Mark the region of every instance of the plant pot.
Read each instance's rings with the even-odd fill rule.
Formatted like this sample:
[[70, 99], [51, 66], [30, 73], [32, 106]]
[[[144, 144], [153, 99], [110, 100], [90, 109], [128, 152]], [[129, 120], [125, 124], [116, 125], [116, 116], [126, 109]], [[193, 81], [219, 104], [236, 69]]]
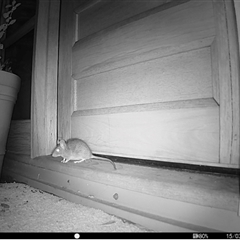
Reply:
[[0, 177], [1, 175], [3, 162], [8, 134], [10, 126], [11, 119], [14, 105], [16, 101], [18, 92], [20, 87], [20, 82], [21, 82], [20, 78], [16, 75], [15, 74], [3, 71], [0, 70]]

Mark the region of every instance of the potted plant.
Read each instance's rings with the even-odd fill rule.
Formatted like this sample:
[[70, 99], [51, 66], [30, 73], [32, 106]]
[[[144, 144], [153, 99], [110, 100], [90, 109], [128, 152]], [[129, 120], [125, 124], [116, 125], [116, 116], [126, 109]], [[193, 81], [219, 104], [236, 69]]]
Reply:
[[18, 92], [20, 87], [20, 78], [16, 75], [11, 72], [11, 68], [8, 60], [4, 60], [3, 56], [4, 50], [4, 46], [2, 43], [4, 37], [7, 29], [10, 25], [14, 24], [16, 20], [11, 18], [13, 13], [20, 4], [13, 0], [11, 4], [7, 4], [5, 7], [6, 11], [2, 15], [3, 22], [0, 26], [0, 52], [1, 50], [0, 59], [0, 174], [1, 176], [2, 165], [5, 152], [6, 144], [12, 115], [13, 107], [16, 101]]

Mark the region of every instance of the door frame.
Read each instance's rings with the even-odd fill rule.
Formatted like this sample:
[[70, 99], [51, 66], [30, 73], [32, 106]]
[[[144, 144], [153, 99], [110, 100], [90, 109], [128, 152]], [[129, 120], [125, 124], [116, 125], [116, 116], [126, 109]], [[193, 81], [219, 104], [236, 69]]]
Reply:
[[39, 0], [37, 3], [37, 15], [35, 28], [34, 51], [33, 63], [32, 82], [31, 105], [31, 158], [43, 155], [49, 155], [56, 144], [57, 132], [57, 100], [58, 72], [59, 30], [60, 0], [53, 0], [55, 1], [47, 0], [43, 1]]

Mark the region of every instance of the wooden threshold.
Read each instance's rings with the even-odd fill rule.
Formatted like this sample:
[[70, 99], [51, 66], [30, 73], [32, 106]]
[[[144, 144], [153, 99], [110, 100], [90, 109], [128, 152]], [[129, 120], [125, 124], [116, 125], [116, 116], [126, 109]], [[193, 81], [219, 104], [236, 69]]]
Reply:
[[157, 168], [165, 168], [170, 170], [183, 171], [197, 172], [199, 173], [206, 174], [207, 173], [217, 175], [225, 175], [230, 177], [239, 176], [240, 176], [240, 170], [238, 165], [223, 164], [205, 163], [205, 165], [201, 165], [201, 163], [196, 161], [190, 164], [189, 162], [189, 164], [185, 162], [175, 162], [172, 160], [166, 161], [169, 159], [164, 159], [163, 161], [148, 159], [142, 159], [126, 157], [114, 156], [99, 154], [94, 154], [96, 153], [93, 154], [100, 157], [104, 157], [110, 159], [114, 162], [119, 163], [123, 163], [132, 165], [136, 165]]
[[235, 177], [218, 176], [165, 169], [135, 166], [117, 163], [117, 171], [113, 170], [112, 165], [106, 162], [96, 161], [87, 161], [80, 164], [75, 164], [71, 162], [64, 164], [60, 162], [60, 158], [53, 158], [49, 156], [38, 157], [33, 159], [26, 155], [21, 155], [7, 152], [3, 167], [2, 180], [8, 180], [9, 179], [24, 183], [51, 193], [71, 201], [83, 204], [92, 207], [101, 209], [106, 212], [123, 218], [153, 230], [160, 231], [185, 231], [198, 231], [202, 232], [221, 231], [239, 231], [240, 219], [237, 214], [239, 187], [239, 180]]

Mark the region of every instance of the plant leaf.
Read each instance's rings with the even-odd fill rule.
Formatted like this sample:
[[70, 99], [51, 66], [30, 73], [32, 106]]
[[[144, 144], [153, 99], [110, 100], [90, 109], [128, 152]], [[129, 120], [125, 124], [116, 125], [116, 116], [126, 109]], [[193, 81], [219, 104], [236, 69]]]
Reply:
[[2, 24], [0, 27], [0, 31], [4, 31], [5, 29], [5, 25], [7, 24]]
[[4, 12], [3, 16], [5, 19], [9, 17], [10, 11], [5, 13]]
[[5, 32], [0, 32], [0, 39], [3, 37], [4, 33]]
[[6, 19], [6, 23], [9, 24], [9, 21], [13, 18], [10, 17]]
[[16, 21], [16, 19], [14, 19], [10, 21], [9, 25], [11, 25], [15, 23]]

